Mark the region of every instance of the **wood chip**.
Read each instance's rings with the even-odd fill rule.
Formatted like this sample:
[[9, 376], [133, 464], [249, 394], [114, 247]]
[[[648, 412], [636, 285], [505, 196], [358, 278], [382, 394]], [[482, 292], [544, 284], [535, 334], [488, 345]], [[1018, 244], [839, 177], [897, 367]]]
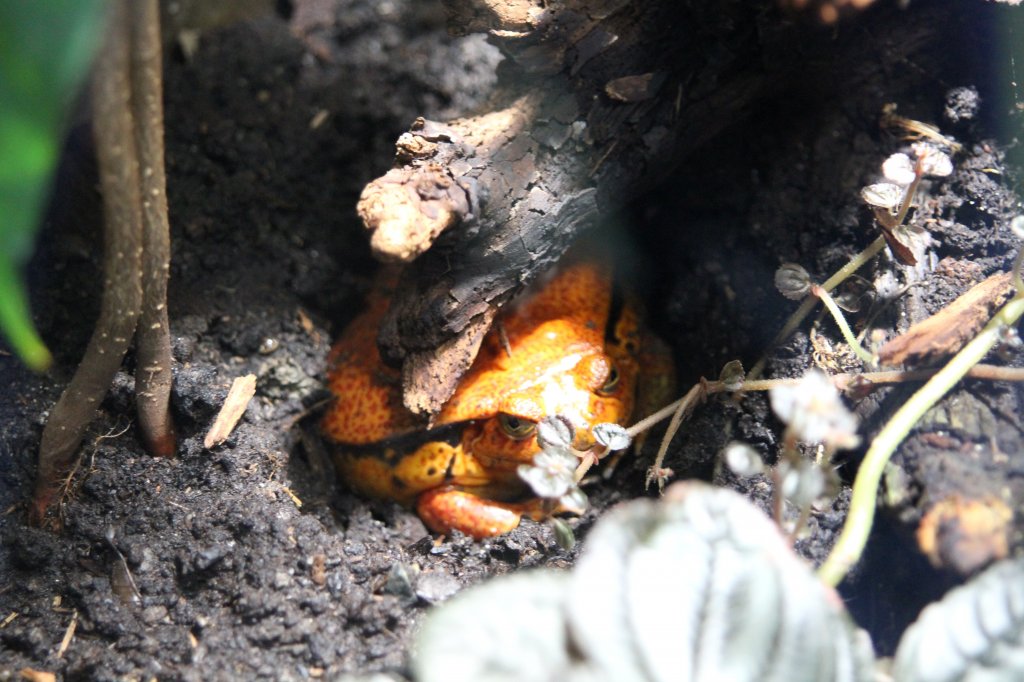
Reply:
[[210, 449], [223, 442], [227, 439], [244, 413], [248, 404], [254, 395], [256, 387], [256, 375], [250, 374], [234, 380], [225, 401], [212, 426], [206, 435], [204, 441], [204, 448]]
[[646, 73], [641, 75], [634, 75], [617, 78], [605, 84], [605, 92], [610, 98], [622, 102], [636, 102], [646, 100], [653, 97], [664, 78], [654, 79], [654, 73]]
[[301, 509], [303, 503], [299, 497], [289, 488], [283, 486], [282, 489], [289, 497], [295, 505], [296, 507]]
[[938, 313], [914, 325], [905, 333], [891, 340], [879, 350], [880, 362], [885, 365], [907, 364], [913, 366], [955, 354], [978, 333], [991, 317], [995, 309], [1007, 300], [1013, 291], [1011, 273], [1000, 273], [990, 277], [972, 288]]
[[301, 326], [307, 336], [313, 336], [315, 329], [313, 322], [308, 315], [303, 309], [299, 308], [297, 311], [297, 315]]
[[57, 658], [62, 658], [70, 644], [76, 631], [78, 615], [77, 610], [73, 612], [73, 613], [70, 621], [59, 647], [57, 654], [56, 653]]
[[327, 583], [326, 562], [326, 556], [322, 553], [318, 553], [313, 556], [311, 566], [311, 579], [313, 583], [319, 586], [323, 586]]
[[55, 673], [37, 670], [30, 668], [23, 668], [18, 672], [22, 679], [32, 682], [56, 682], [56, 677]]

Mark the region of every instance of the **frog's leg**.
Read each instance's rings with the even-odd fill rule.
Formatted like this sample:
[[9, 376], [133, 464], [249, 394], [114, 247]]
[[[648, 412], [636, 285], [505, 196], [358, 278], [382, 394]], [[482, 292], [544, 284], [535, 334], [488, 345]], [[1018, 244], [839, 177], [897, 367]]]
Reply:
[[[675, 365], [670, 347], [659, 337], [646, 330], [643, 335], [643, 343], [639, 353], [639, 367], [636, 390], [636, 399], [630, 423], [635, 423], [664, 407], [676, 398]], [[614, 453], [603, 467], [602, 474], [605, 479], [610, 478], [623, 456], [628, 452], [640, 453], [649, 432], [643, 432], [636, 437], [630, 448]]]
[[431, 530], [440, 533], [446, 533], [457, 530], [476, 539], [491, 537], [511, 531], [519, 525], [521, 514], [531, 512], [531, 505], [527, 503], [508, 503], [489, 500], [470, 492], [449, 487], [442, 487], [423, 492], [418, 498], [416, 506], [418, 515]]

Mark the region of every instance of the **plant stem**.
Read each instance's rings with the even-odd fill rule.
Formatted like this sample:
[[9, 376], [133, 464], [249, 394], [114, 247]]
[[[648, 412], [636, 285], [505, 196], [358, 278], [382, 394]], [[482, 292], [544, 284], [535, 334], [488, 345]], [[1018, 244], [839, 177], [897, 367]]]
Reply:
[[[784, 326], [774, 338], [762, 356], [747, 375], [750, 380], [757, 379], [763, 371], [767, 362], [769, 352], [792, 334], [814, 308], [818, 300], [812, 296], [808, 296], [786, 322]], [[821, 285], [822, 290], [830, 292], [878, 254], [886, 246], [884, 236], [880, 236], [867, 247], [855, 256]]]
[[1019, 291], [1017, 296], [1000, 309], [978, 335], [957, 354], [901, 407], [874, 439], [860, 466], [854, 484], [849, 512], [836, 545], [818, 572], [819, 578], [833, 587], [840, 582], [861, 556], [873, 523], [878, 487], [885, 467], [896, 448], [907, 436], [926, 411], [932, 407], [954, 387], [998, 342], [1004, 329], [1015, 324], [1024, 312], [1024, 296]]
[[858, 357], [866, 364], [872, 364], [874, 361], [874, 357], [860, 345], [845, 319], [844, 315], [830, 294], [822, 287], [816, 286], [812, 288], [812, 295], [816, 295], [821, 300], [832, 315], [843, 336], [847, 343]]

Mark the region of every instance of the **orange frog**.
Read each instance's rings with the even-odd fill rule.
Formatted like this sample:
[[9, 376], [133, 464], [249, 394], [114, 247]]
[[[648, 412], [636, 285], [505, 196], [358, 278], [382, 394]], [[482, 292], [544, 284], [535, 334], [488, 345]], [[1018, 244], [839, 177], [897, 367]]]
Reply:
[[611, 259], [588, 241], [570, 250], [552, 275], [535, 284], [504, 309], [482, 343], [479, 355], [428, 430], [402, 406], [400, 372], [382, 363], [375, 341], [380, 321], [388, 306], [387, 290], [371, 296], [369, 308], [352, 322], [332, 349], [329, 387], [337, 399], [322, 421], [340, 475], [351, 488], [366, 495], [414, 506], [426, 526], [441, 534], [456, 529], [477, 539], [497, 535], [517, 527], [522, 513], [538, 513], [541, 506], [515, 472], [519, 464], [529, 463], [540, 449], [535, 438], [536, 422], [548, 415], [564, 415], [575, 425], [575, 448], [586, 449], [592, 445], [591, 427], [602, 422], [624, 423], [632, 415], [642, 368], [656, 383], [670, 380], [673, 368], [663, 343], [641, 332], [636, 306], [613, 295]]

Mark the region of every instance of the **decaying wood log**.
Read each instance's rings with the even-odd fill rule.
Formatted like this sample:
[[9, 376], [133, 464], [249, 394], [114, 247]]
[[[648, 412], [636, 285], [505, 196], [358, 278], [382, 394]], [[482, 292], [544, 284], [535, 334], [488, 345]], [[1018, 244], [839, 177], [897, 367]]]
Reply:
[[[495, 313], [523, 284], [557, 261], [573, 238], [599, 215], [627, 201], [673, 159], [719, 129], [741, 105], [756, 96], [762, 77], [745, 75], [722, 84], [699, 77], [729, 72], [731, 59], [721, 52], [731, 31], [730, 7], [754, 30], [750, 4], [715, 3], [713, 24], [702, 25], [702, 12], [677, 2], [632, 3], [624, 0], [550, 2], [453, 0], [447, 4], [451, 31], [462, 34], [484, 30], [508, 57], [499, 73], [499, 89], [488, 113], [443, 124], [419, 119], [398, 141], [395, 168], [366, 187], [358, 207], [377, 255], [384, 260], [411, 261], [379, 338], [386, 357], [403, 364], [407, 407], [423, 415], [438, 411], [471, 361]], [[720, 52], [701, 57], [700, 46], [711, 40]]]
[[[418, 119], [398, 141], [395, 168], [366, 187], [358, 208], [379, 259], [409, 262], [378, 338], [384, 357], [402, 365], [406, 406], [423, 415], [437, 412], [472, 359], [496, 311], [538, 273], [556, 262], [577, 233], [605, 214], [640, 195], [687, 154], [743, 116], [755, 100], [808, 73], [803, 63], [808, 53], [831, 56], [816, 72], [823, 82], [837, 82], [835, 68], [842, 68], [843, 83], [849, 88], [875, 67], [841, 60], [843, 48], [864, 55], [864, 33], [850, 32], [843, 37], [813, 21], [795, 20], [774, 2], [715, 2], [599, 0], [448, 0], [449, 29], [458, 34], [484, 31], [507, 57], [499, 68], [498, 88], [486, 114], [442, 123]], [[911, 53], [920, 35], [884, 36], [885, 16], [881, 11], [872, 14], [872, 39], [887, 49]]]

